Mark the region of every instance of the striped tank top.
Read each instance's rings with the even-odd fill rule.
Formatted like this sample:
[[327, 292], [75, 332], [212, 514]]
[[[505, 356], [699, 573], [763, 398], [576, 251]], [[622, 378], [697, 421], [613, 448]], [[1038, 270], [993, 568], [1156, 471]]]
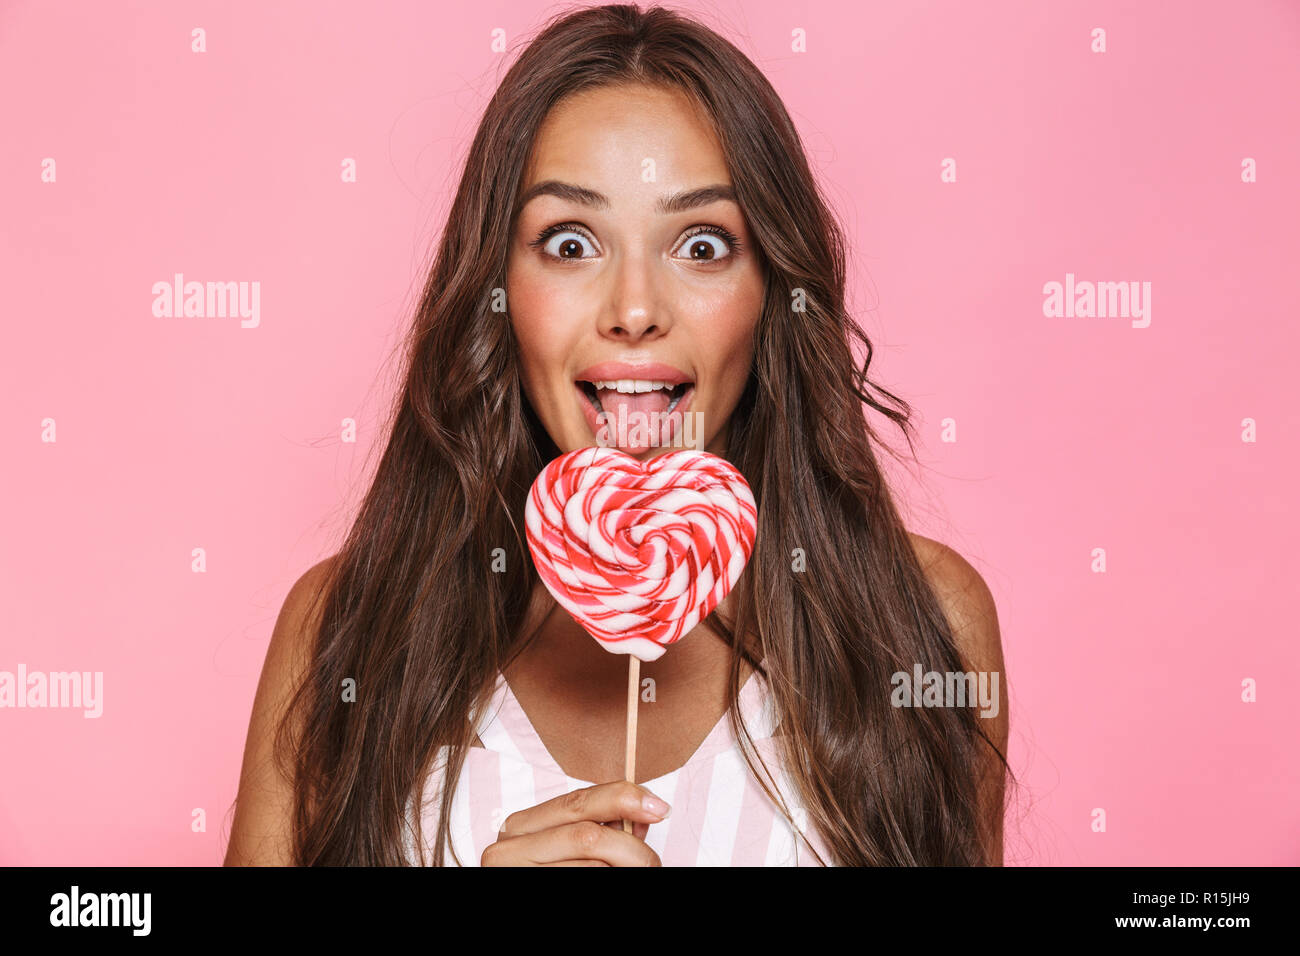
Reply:
[[[779, 760], [773, 710], [762, 675], [754, 670], [741, 689], [739, 703], [750, 736], [791, 812], [792, 824], [752, 777], [730, 728], [726, 712], [684, 766], [641, 785], [670, 804], [669, 818], [649, 826], [645, 840], [666, 866], [820, 866], [808, 847], [809, 842], [828, 863], [829, 853], [793, 799], [794, 789]], [[469, 748], [451, 808], [450, 838], [462, 865], [478, 866], [484, 849], [495, 841], [506, 816], [558, 796], [594, 784], [568, 776], [549, 753], [503, 676], [499, 672], [494, 692], [476, 731], [484, 746]], [[441, 748], [425, 787], [422, 826], [427, 855], [431, 853], [437, 831], [444, 763], [449, 748]], [[444, 854], [444, 866], [457, 865], [450, 852]], [[408, 839], [407, 849], [415, 863], [414, 846]]]

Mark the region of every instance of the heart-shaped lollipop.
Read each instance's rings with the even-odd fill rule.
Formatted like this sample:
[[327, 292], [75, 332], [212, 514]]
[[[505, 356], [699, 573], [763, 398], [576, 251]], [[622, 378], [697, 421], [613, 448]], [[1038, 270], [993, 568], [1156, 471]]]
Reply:
[[528, 545], [541, 578], [554, 597], [606, 650], [651, 662], [710, 614], [737, 582], [753, 550], [757, 515], [753, 495], [745, 479], [729, 462], [706, 452], [687, 448], [642, 461], [611, 447], [590, 447], [572, 451], [549, 462], [532, 485], [525, 512]]

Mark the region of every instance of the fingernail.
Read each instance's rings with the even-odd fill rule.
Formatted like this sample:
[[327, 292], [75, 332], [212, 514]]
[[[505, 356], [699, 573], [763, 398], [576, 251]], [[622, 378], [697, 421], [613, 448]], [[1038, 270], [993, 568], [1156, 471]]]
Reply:
[[653, 813], [661, 818], [666, 818], [670, 811], [670, 807], [667, 803], [656, 797], [647, 794], [642, 797], [642, 807], [649, 812]]

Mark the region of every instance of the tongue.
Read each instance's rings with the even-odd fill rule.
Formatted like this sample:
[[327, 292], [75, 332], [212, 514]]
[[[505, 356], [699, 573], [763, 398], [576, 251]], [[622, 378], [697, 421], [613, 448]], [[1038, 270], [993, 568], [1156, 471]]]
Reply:
[[609, 389], [600, 389], [597, 394], [600, 405], [603, 410], [618, 419], [625, 414], [630, 422], [635, 412], [647, 416], [653, 413], [665, 413], [672, 400], [672, 396], [669, 390], [665, 389], [639, 393], [624, 393]]

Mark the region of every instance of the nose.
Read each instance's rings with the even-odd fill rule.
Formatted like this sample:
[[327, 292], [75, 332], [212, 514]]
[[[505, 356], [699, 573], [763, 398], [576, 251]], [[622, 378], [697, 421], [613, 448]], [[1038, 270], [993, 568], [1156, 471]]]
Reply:
[[602, 336], [626, 344], [636, 344], [654, 340], [666, 334], [671, 324], [667, 311], [658, 300], [655, 292], [656, 284], [652, 276], [652, 265], [637, 255], [629, 255], [617, 268], [612, 280], [613, 286], [609, 301], [600, 313], [599, 331]]

